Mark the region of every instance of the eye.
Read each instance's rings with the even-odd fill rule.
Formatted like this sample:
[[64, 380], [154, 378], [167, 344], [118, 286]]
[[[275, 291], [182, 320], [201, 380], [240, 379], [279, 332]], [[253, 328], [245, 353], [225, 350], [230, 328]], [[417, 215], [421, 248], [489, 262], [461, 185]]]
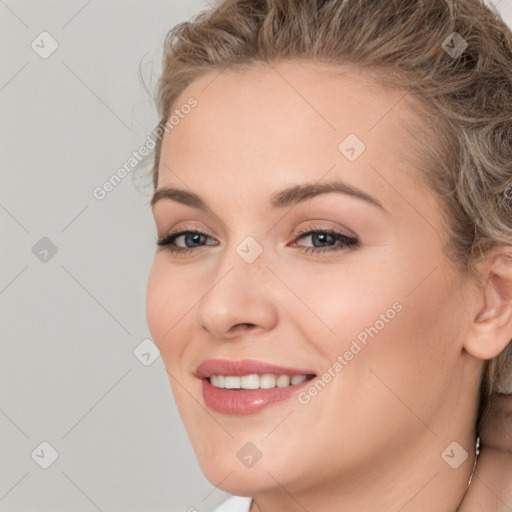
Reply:
[[332, 229], [318, 228], [303, 228], [299, 230], [297, 240], [301, 240], [310, 237], [314, 247], [305, 247], [303, 252], [307, 254], [310, 253], [322, 253], [345, 250], [359, 246], [359, 240]]
[[[179, 254], [186, 254], [193, 251], [202, 246], [196, 244], [200, 244], [210, 237], [205, 233], [195, 228], [193, 229], [171, 232], [165, 235], [157, 241], [157, 245], [164, 248], [172, 253]], [[182, 237], [186, 247], [179, 247], [174, 243]], [[187, 246], [187, 244], [193, 245], [191, 247]], [[218, 245], [218, 243], [214, 243], [213, 245]]]
[[[340, 232], [330, 229], [321, 228], [317, 229], [309, 228], [302, 228], [298, 233], [296, 241], [305, 239], [310, 237], [314, 247], [301, 247], [303, 253], [313, 253], [317, 254], [350, 249], [359, 245], [358, 239], [346, 235]], [[174, 254], [184, 255], [198, 250], [198, 248], [203, 247], [207, 239], [214, 240], [205, 233], [196, 228], [192, 229], [171, 232], [165, 235], [157, 241], [157, 245], [164, 248]], [[177, 243], [181, 238], [186, 247], [180, 247]], [[218, 245], [218, 242], [214, 241], [211, 245]]]

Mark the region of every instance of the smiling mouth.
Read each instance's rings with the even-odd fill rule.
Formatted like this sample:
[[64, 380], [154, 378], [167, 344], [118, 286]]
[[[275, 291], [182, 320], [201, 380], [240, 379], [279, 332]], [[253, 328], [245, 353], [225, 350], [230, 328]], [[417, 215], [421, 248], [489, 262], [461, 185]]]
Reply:
[[212, 375], [204, 379], [217, 388], [238, 391], [279, 388], [296, 386], [301, 384], [306, 381], [313, 379], [317, 375], [311, 374], [296, 375], [276, 374], [251, 374], [239, 376], [229, 375]]

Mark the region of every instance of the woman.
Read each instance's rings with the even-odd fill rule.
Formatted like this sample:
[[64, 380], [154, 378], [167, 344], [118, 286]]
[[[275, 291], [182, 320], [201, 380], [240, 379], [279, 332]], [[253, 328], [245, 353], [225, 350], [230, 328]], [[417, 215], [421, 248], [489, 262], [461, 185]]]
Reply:
[[[147, 320], [166, 367], [176, 402], [204, 475], [216, 486], [236, 496], [218, 511], [430, 511], [511, 510], [512, 454], [491, 447], [511, 448], [502, 420], [492, 420], [492, 396], [512, 392], [512, 34], [502, 20], [478, 0], [225, 0], [192, 22], [179, 25], [168, 34], [158, 96], [160, 139], [155, 150], [152, 205], [159, 241], [147, 288]], [[483, 438], [482, 466], [477, 463], [478, 436]]]

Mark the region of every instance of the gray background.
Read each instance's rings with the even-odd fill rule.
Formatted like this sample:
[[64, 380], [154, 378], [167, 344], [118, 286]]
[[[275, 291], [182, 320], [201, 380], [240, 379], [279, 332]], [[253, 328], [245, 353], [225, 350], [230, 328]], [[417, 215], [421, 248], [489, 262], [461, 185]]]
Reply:
[[[229, 496], [209, 483], [202, 475], [172, 399], [169, 382], [160, 357], [147, 367], [133, 352], [150, 335], [145, 318], [146, 283], [153, 256], [156, 233], [147, 202], [152, 192], [148, 181], [133, 180], [133, 172], [101, 201], [93, 198], [92, 189], [101, 185], [141, 146], [158, 121], [153, 103], [139, 80], [139, 65], [143, 62], [143, 76], [151, 91], [160, 70], [160, 48], [167, 30], [206, 7], [206, 0], [154, 0], [147, 2], [104, 0], [41, 1], [37, 0], [0, 0], [0, 156], [1, 160], [0, 223], [2, 246], [0, 269], [0, 320], [2, 330], [0, 364], [0, 512], [38, 512], [71, 510], [78, 512], [184, 512], [193, 507], [200, 512], [208, 511]], [[60, 45], [52, 55], [43, 59], [30, 45], [46, 30]], [[494, 1], [507, 22], [512, 25], [512, 0]], [[51, 449], [41, 443], [46, 441], [59, 455], [46, 470], [40, 466], [51, 461]], [[41, 51], [49, 50], [50, 41], [46, 38]]]

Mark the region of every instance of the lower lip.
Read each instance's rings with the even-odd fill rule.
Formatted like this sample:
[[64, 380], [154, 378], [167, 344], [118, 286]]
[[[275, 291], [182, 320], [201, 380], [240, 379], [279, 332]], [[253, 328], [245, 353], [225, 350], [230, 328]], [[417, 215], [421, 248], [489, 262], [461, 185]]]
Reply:
[[300, 388], [310, 384], [313, 379], [307, 380], [300, 384], [283, 387], [276, 387], [268, 389], [244, 390], [237, 390], [215, 387], [206, 379], [202, 379], [202, 392], [206, 405], [217, 412], [232, 415], [242, 415], [256, 413], [277, 402], [280, 402], [288, 399], [295, 395]]

